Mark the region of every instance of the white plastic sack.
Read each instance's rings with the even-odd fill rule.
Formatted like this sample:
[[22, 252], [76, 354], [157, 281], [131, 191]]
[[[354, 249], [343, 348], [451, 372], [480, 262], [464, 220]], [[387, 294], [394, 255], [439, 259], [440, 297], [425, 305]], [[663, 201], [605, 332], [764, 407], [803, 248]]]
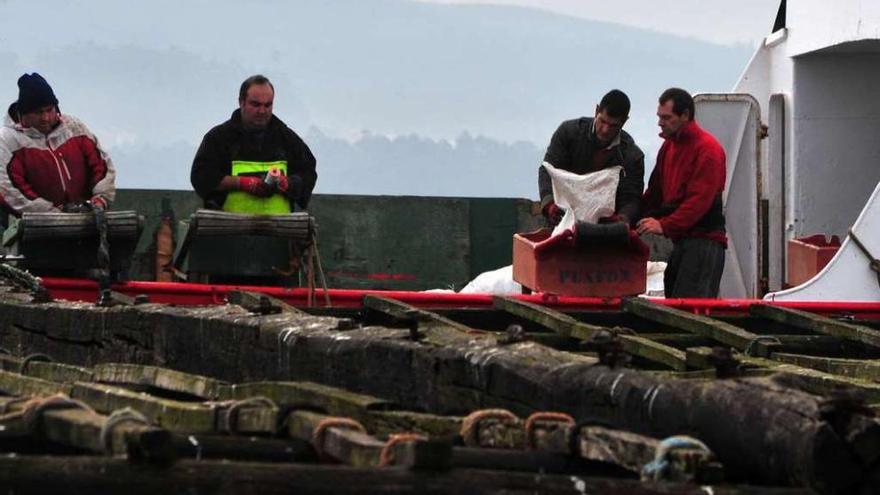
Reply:
[[649, 261], [647, 264], [647, 280], [645, 296], [651, 297], [664, 298], [664, 274], [667, 263], [663, 262], [653, 262]]
[[554, 229], [551, 235], [555, 235], [574, 226], [577, 221], [595, 223], [601, 218], [613, 215], [615, 211], [616, 193], [622, 167], [616, 166], [586, 174], [577, 174], [556, 168], [545, 160], [543, 165], [551, 178], [555, 203], [566, 211], [560, 222]]
[[512, 271], [512, 264], [499, 269], [482, 273], [464, 287], [459, 293], [504, 295], [517, 294], [521, 294], [522, 286], [513, 280]]

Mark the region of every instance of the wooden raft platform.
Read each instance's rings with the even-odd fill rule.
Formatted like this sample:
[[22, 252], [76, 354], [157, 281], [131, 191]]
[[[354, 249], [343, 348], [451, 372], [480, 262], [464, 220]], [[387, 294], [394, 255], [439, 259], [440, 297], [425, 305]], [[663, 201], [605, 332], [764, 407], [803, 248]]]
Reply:
[[[321, 492], [311, 481], [331, 483], [326, 492], [346, 493], [360, 482], [377, 492], [408, 486], [429, 493], [449, 491], [569, 493], [575, 475], [587, 493], [705, 493], [697, 483], [713, 485], [713, 493], [807, 493], [791, 486], [827, 493], [869, 493], [880, 489], [880, 425], [872, 414], [880, 396], [876, 379], [877, 323], [841, 321], [784, 309], [755, 306], [749, 318], [716, 320], [633, 299], [618, 314], [561, 313], [512, 299], [496, 298], [495, 309], [432, 312], [380, 297], [366, 296], [361, 310], [300, 310], [257, 294], [237, 293], [226, 306], [182, 308], [149, 303], [100, 308], [88, 303], [32, 303], [29, 295], [7, 288], [0, 296], [0, 344], [9, 354], [0, 357], [1, 426], [0, 449], [22, 455], [0, 461], [0, 480], [17, 483], [15, 494], [31, 491], [47, 469], [60, 470], [66, 488], [118, 490], [120, 477], [147, 487], [187, 486], [198, 492], [232, 490], [230, 475], [217, 475], [216, 459], [226, 459], [264, 493], [296, 488]], [[115, 478], [93, 475], [98, 469], [119, 474]], [[349, 468], [329, 467], [320, 462], [345, 463]], [[657, 484], [654, 479], [671, 480], [684, 485]]]

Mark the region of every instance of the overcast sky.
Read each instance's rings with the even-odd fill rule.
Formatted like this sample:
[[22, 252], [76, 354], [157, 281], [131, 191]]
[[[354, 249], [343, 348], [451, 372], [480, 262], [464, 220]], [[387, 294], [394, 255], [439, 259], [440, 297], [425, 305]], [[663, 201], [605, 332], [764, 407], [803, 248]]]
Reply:
[[716, 0], [676, 0], [672, 3], [654, 0], [432, 0], [415, 0], [436, 3], [474, 4], [504, 4], [538, 8], [568, 15], [611, 22], [725, 44], [744, 43], [754, 47], [770, 32], [779, 6], [779, 0], [739, 0], [735, 2], [723, 2]]

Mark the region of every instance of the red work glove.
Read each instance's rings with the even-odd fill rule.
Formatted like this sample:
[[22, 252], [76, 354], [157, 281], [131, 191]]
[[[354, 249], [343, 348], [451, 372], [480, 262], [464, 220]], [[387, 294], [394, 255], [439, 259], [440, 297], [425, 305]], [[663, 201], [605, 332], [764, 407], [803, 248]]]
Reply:
[[277, 190], [285, 195], [287, 193], [289, 186], [288, 176], [282, 174], [277, 177]]
[[556, 226], [560, 222], [564, 215], [565, 210], [559, 207], [552, 201], [545, 206], [542, 211], [543, 215], [547, 221], [550, 226]]
[[274, 192], [271, 187], [267, 186], [261, 178], [249, 176], [238, 176], [238, 189], [242, 191], [261, 198], [265, 198], [271, 196]]
[[100, 196], [95, 196], [90, 199], [89, 203], [90, 203], [93, 209], [99, 209], [106, 210], [108, 206], [108, 202]]

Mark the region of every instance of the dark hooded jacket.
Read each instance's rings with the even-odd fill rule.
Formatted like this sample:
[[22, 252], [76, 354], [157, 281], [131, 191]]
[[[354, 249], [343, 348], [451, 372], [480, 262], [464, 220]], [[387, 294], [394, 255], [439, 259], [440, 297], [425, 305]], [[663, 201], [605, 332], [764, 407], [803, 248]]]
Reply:
[[232, 162], [237, 160], [265, 162], [287, 160], [288, 175], [291, 180], [291, 186], [288, 192], [288, 199], [302, 208], [306, 209], [317, 179], [316, 160], [308, 147], [301, 138], [282, 121], [273, 115], [266, 129], [260, 132], [247, 131], [242, 124], [240, 110], [235, 110], [229, 120], [211, 129], [204, 137], [194, 159], [191, 171], [191, 182], [196, 192], [205, 202], [205, 207], [218, 209], [224, 204], [227, 193], [216, 189], [225, 176], [232, 175]]
[[[629, 134], [621, 130], [617, 144], [606, 150], [597, 143], [593, 134], [593, 118], [582, 117], [563, 122], [552, 136], [544, 160], [557, 168], [578, 174], [584, 174], [594, 172], [618, 165], [622, 166], [621, 175], [616, 194], [616, 213], [625, 216], [632, 224], [639, 219], [641, 198], [644, 185], [644, 154]], [[542, 208], [554, 199], [550, 175], [542, 165], [539, 169], [539, 191]], [[597, 164], [595, 158], [596, 152], [605, 154]]]

